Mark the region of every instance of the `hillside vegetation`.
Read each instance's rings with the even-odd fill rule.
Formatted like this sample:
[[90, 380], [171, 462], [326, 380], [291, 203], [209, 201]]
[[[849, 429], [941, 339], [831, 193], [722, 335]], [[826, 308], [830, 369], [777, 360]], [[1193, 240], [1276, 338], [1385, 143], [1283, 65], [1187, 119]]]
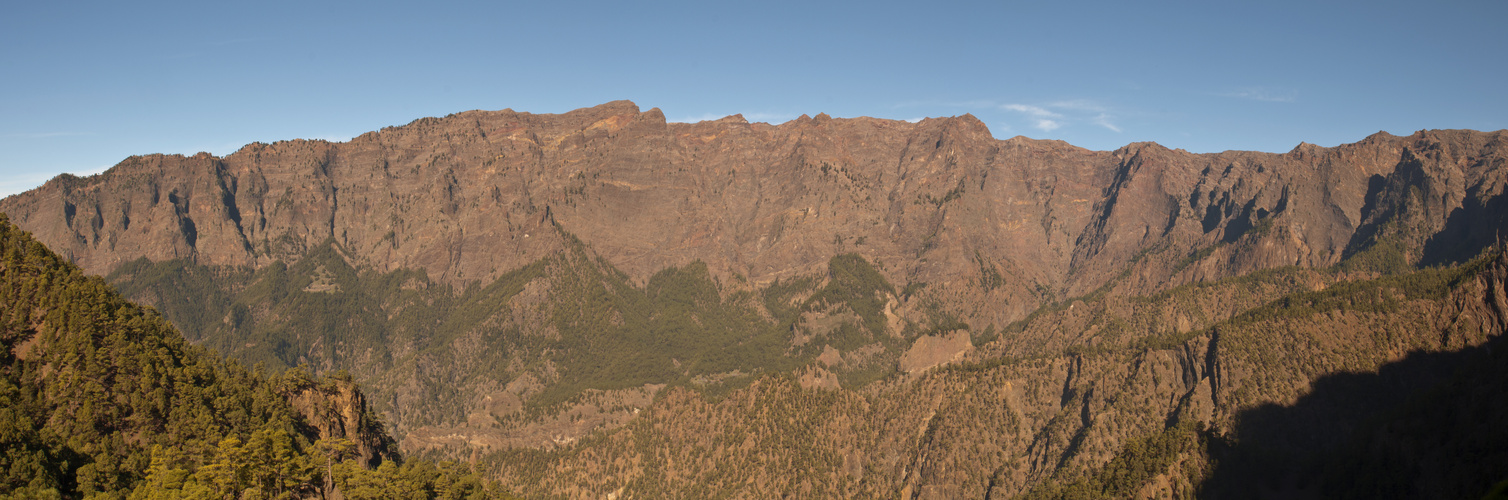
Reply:
[[[94, 177], [60, 176], [37, 189], [0, 200], [11, 220], [78, 266], [155, 311], [139, 321], [174, 323], [193, 345], [235, 359], [201, 371], [251, 384], [243, 401], [288, 400], [291, 450], [318, 458], [321, 440], [346, 436], [357, 465], [402, 471], [395, 455], [457, 460], [514, 491], [535, 497], [1270, 498], [1315, 497], [1477, 497], [1504, 480], [1501, 339], [1507, 308], [1501, 238], [1508, 221], [1508, 131], [1424, 130], [1404, 137], [1381, 133], [1331, 148], [1302, 144], [1287, 152], [1192, 153], [1143, 142], [1104, 152], [1021, 137], [999, 140], [974, 116], [905, 121], [808, 115], [776, 126], [732, 117], [686, 125], [621, 100], [561, 114], [471, 111], [389, 127], [339, 143], [299, 140], [251, 144], [228, 156], [137, 155]], [[272, 402], [244, 407], [203, 397], [217, 411], [191, 425], [238, 425], [185, 447], [184, 470], [198, 474], [227, 435], [249, 444], [264, 421], [281, 422]], [[63, 373], [30, 356], [58, 323], [38, 316], [17, 324], [12, 356], [43, 380]], [[63, 490], [107, 477], [144, 478], [151, 459], [78, 463], [56, 481]], [[92, 408], [131, 446], [148, 446], [157, 434], [129, 431], [157, 417], [147, 397], [127, 414]], [[344, 480], [330, 458], [322, 477]]]
[[349, 381], [312, 378], [297, 368], [269, 378], [185, 341], [156, 311], [126, 302], [100, 278], [87, 276], [0, 217], [0, 357], [0, 495], [18, 498], [305, 498], [319, 495], [332, 485], [350, 498], [487, 498], [504, 496], [466, 468], [450, 463], [399, 460], [376, 420], [364, 421], [376, 428], [349, 428], [339, 436], [320, 431], [331, 423], [308, 415], [292, 400], [325, 401], [349, 389]]
[[[1508, 258], [1496, 253], [1458, 266], [1341, 282], [1334, 271], [1288, 270], [1185, 288], [1131, 301], [1138, 307], [1118, 307], [1119, 299], [1100, 297], [1044, 313], [1002, 334], [1008, 337], [1072, 322], [1072, 311], [1090, 309], [1089, 331], [1191, 306], [1213, 315], [1192, 331], [1167, 334], [1128, 328], [1063, 349], [1008, 357], [980, 356], [961, 364], [851, 390], [804, 387], [791, 375], [766, 376], [717, 398], [691, 389], [673, 389], [628, 425], [549, 451], [516, 449], [490, 457], [505, 482], [540, 497], [577, 497], [611, 492], [667, 498], [737, 497], [753, 491], [828, 498], [881, 497], [900, 492], [907, 498], [1272, 498], [1314, 493], [1327, 498], [1469, 498], [1484, 495], [1508, 468], [1508, 435], [1501, 426], [1508, 361], [1502, 338]], [[1249, 306], [1219, 309], [1238, 290], [1268, 293], [1268, 299], [1241, 297]], [[1318, 279], [1294, 291], [1286, 284]]]

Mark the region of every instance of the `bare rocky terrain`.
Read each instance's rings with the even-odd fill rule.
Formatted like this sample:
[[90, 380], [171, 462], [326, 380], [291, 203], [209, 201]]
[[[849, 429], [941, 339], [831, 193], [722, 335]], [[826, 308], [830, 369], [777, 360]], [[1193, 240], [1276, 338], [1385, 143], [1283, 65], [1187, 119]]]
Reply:
[[[1503, 356], [1488, 349], [1505, 328], [1501, 261], [1492, 253], [1508, 217], [1508, 132], [1423, 131], [1404, 137], [1381, 133], [1331, 149], [1303, 143], [1288, 152], [1195, 154], [1142, 142], [1103, 152], [1019, 137], [999, 141], [973, 116], [901, 121], [816, 115], [773, 126], [732, 117], [693, 124], [667, 123], [661, 111], [619, 101], [558, 115], [476, 110], [387, 128], [340, 143], [301, 140], [249, 145], [228, 156], [137, 156], [88, 179], [63, 175], [32, 191], [0, 200], [0, 211], [55, 251], [163, 312], [191, 340], [271, 370], [303, 364], [316, 371], [350, 370], [406, 453], [485, 459], [515, 491], [542, 496], [916, 497], [1113, 496], [1334, 496], [1335, 486], [1299, 467], [1229, 468], [1273, 455], [1366, 469], [1349, 448], [1453, 450], [1468, 439], [1417, 430], [1436, 424], [1413, 407], [1462, 391], [1461, 374], [1501, 374]], [[1387, 469], [1448, 496], [1481, 495], [1504, 453], [1484, 451], [1479, 473], [1442, 474], [1443, 452]], [[1360, 410], [1396, 416], [1399, 427], [1378, 429]], [[1276, 428], [1313, 433], [1319, 448]], [[1262, 493], [1239, 487], [1270, 474]], [[1501, 431], [1473, 435], [1501, 444]], [[1491, 415], [1467, 404], [1462, 415]]]

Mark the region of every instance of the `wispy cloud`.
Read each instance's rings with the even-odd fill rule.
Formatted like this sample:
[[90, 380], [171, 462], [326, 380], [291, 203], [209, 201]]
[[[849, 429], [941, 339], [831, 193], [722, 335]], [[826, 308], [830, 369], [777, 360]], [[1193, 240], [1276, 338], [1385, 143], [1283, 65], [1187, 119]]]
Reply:
[[1089, 123], [1118, 133], [1123, 130], [1113, 122], [1115, 118], [1110, 108], [1097, 102], [1084, 99], [1075, 99], [1049, 102], [1038, 105], [1016, 103], [1001, 105], [999, 109], [1024, 114], [1032, 123], [1032, 127], [1048, 132], [1076, 123]]
[[1016, 104], [1008, 104], [1001, 107], [1004, 109], [1023, 113], [1036, 118], [1062, 118], [1061, 114], [1050, 111], [1042, 107], [1030, 105]]
[[1277, 90], [1260, 87], [1247, 87], [1227, 91], [1214, 93], [1218, 96], [1267, 102], [1288, 103], [1295, 102], [1295, 93], [1290, 90]]
[[1117, 133], [1123, 132], [1121, 128], [1111, 122], [1111, 117], [1105, 113], [1101, 113], [1090, 121], [1095, 124]]
[[1033, 127], [1043, 131], [1049, 132], [1062, 127], [1065, 116], [1061, 113], [1055, 112], [1040, 106], [1021, 104], [1007, 104], [1000, 107], [1003, 109], [1024, 114], [1033, 119], [1034, 123]]

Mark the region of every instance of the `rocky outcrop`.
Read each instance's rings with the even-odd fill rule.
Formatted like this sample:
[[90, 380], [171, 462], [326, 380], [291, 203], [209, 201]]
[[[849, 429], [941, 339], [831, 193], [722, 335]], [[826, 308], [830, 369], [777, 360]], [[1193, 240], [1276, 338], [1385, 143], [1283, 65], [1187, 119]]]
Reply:
[[[0, 201], [0, 211], [91, 272], [105, 274], [127, 260], [187, 258], [204, 265], [263, 266], [333, 240], [349, 251], [355, 264], [383, 271], [416, 267], [444, 284], [485, 283], [559, 248], [559, 241], [540, 237], [555, 222], [641, 283], [658, 270], [701, 259], [717, 277], [743, 276], [756, 283], [817, 270], [832, 255], [851, 251], [885, 264], [883, 272], [894, 283], [927, 282], [975, 324], [1016, 320], [1051, 298], [1083, 294], [1132, 266], [1140, 279], [1124, 290], [1140, 292], [1283, 265], [1324, 266], [1355, 250], [1398, 210], [1415, 210], [1426, 220], [1415, 239], [1428, 239], [1443, 227], [1465, 235], [1436, 245], [1438, 258], [1464, 256], [1490, 242], [1492, 231], [1457, 221], [1502, 203], [1503, 132], [1433, 131], [1402, 138], [1380, 133], [1355, 144], [1326, 148], [1304, 144], [1285, 154], [1238, 152], [1198, 155], [1141, 142], [1110, 152], [1087, 151], [1057, 141], [995, 140], [981, 122], [969, 115], [911, 123], [867, 118], [803, 117], [777, 126], [731, 118], [694, 124], [667, 123], [661, 113], [621, 101], [558, 115], [471, 111], [366, 133], [345, 143], [301, 140], [249, 145], [226, 157], [154, 155], [130, 158], [103, 174], [85, 178], [61, 176], [41, 188]], [[1406, 206], [1408, 189], [1421, 189], [1418, 203]]]
[[355, 446], [351, 453], [365, 466], [373, 469], [383, 461], [397, 459], [396, 446], [368, 408], [365, 396], [354, 382], [327, 378], [319, 384], [306, 384], [288, 389], [284, 395], [293, 408], [313, 430], [312, 435], [318, 439], [345, 438]]
[[[919, 498], [1009, 496], [1102, 467], [1134, 437], [1196, 420], [1208, 426], [1199, 439], [1236, 437], [1281, 448], [1293, 439], [1239, 422], [1265, 405], [1304, 405], [1329, 373], [1378, 371], [1422, 350], [1473, 349], [1499, 333], [1505, 304], [1498, 270], [1443, 284], [1429, 267], [1470, 261], [1496, 242], [1508, 224], [1508, 134], [1504, 132], [1424, 131], [1403, 138], [1383, 133], [1330, 149], [1303, 143], [1286, 153], [1190, 153], [1141, 142], [1112, 151], [1090, 151], [1057, 141], [997, 140], [971, 115], [909, 122], [816, 115], [773, 126], [733, 117], [694, 124], [667, 123], [660, 111], [617, 102], [558, 115], [473, 111], [382, 129], [343, 143], [301, 140], [249, 145], [229, 156], [134, 156], [97, 177], [60, 177], [35, 190], [0, 200], [0, 212], [92, 273], [116, 272], [164, 301], [203, 291], [213, 298], [162, 308], [203, 326], [188, 336], [234, 353], [252, 352], [358, 374], [411, 448], [502, 453], [503, 459], [552, 465], [499, 472], [504, 479], [542, 494], [601, 495], [654, 485], [705, 485], [688, 496], [757, 491], [805, 496], [863, 496], [900, 491]], [[364, 435], [366, 403], [336, 386], [288, 393], [322, 437]], [[832, 273], [838, 255], [880, 276]], [[624, 382], [608, 368], [658, 375]], [[771, 352], [778, 359], [763, 367], [737, 364]], [[1169, 472], [1157, 492], [1189, 486]], [[1269, 422], [1312, 423], [1307, 411]], [[1320, 433], [1335, 446], [1350, 428]]]

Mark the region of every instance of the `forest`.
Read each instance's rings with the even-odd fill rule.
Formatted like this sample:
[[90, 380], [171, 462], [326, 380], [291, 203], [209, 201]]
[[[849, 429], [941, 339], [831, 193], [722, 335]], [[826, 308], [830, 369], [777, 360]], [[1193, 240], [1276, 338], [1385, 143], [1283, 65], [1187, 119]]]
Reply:
[[[189, 343], [156, 310], [129, 303], [99, 276], [88, 276], [0, 216], [0, 410], [0, 495], [18, 498], [168, 499], [179, 498], [283, 499], [318, 497], [336, 489], [351, 499], [405, 498], [500, 499], [512, 496], [464, 464], [401, 458], [375, 416], [367, 415], [368, 429], [348, 429], [345, 435], [326, 435], [289, 399], [298, 394], [335, 394], [350, 376], [314, 377], [297, 366], [272, 377]], [[376, 450], [363, 458], [359, 452], [363, 447]]]

